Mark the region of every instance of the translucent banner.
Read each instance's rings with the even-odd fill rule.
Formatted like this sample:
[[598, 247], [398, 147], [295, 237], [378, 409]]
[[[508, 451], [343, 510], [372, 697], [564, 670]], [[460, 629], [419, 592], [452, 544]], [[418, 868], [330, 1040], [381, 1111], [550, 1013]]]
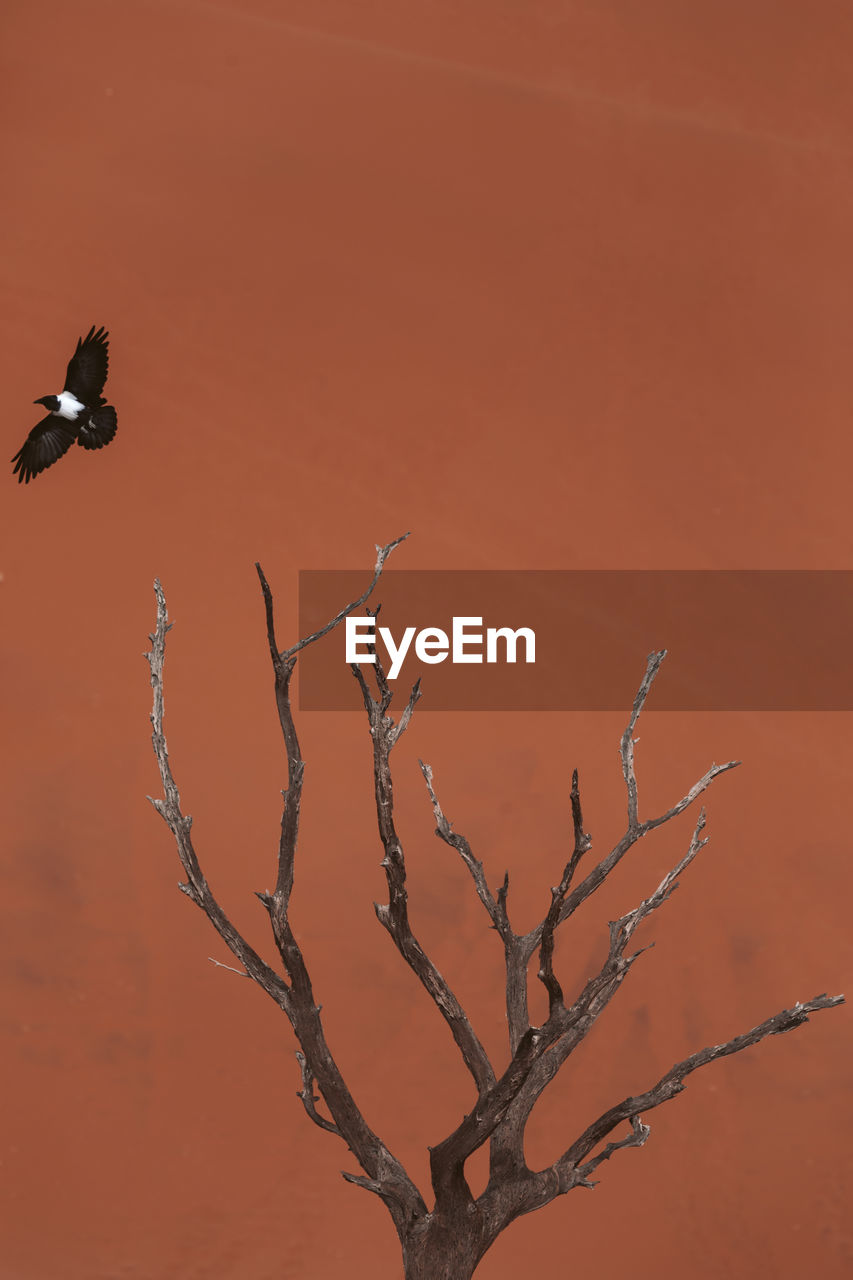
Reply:
[[[385, 571], [368, 605], [381, 608], [374, 625], [362, 610], [298, 657], [299, 706], [303, 710], [358, 710], [362, 700], [349, 664], [354, 659], [372, 681], [372, 645], [397, 694], [395, 706], [419, 677], [424, 691], [418, 710], [624, 711], [630, 707], [651, 650], [667, 649], [670, 653], [647, 703], [650, 710], [853, 710], [853, 571], [742, 570], [722, 571]], [[367, 586], [364, 571], [301, 571], [299, 578], [300, 636], [321, 628]]]

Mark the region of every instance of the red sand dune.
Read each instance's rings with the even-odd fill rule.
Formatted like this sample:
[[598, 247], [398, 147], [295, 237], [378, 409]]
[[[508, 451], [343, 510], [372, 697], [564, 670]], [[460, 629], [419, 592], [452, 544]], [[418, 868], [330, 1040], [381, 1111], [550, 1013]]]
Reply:
[[[259, 1280], [401, 1275], [397, 1242], [381, 1204], [339, 1178], [352, 1159], [302, 1115], [291, 1030], [268, 999], [206, 958], [228, 959], [202, 916], [175, 888], [180, 871], [169, 835], [144, 798], [159, 786], [149, 741], [146, 646], [159, 574], [175, 620], [167, 666], [167, 728], [174, 764], [209, 878], [236, 921], [269, 954], [265, 918], [251, 892], [271, 886], [283, 772], [254, 559], [276, 588], [281, 637], [294, 634], [298, 568], [370, 568], [374, 545], [412, 528], [396, 567], [851, 567], [851, 17], [847, 7], [765, 0], [443, 3], [150, 0], [11, 0], [3, 17], [5, 453], [15, 453], [78, 334], [101, 322], [112, 331], [111, 393], [120, 433], [107, 451], [70, 456], [25, 488], [6, 475], [2, 514], [4, 749], [2, 1275], [17, 1280]], [[657, 943], [545, 1103], [529, 1135], [530, 1160], [546, 1161], [604, 1105], [646, 1086], [687, 1051], [724, 1039], [799, 998], [850, 987], [849, 715], [649, 715], [637, 750], [644, 813], [665, 807], [715, 760], [744, 759], [708, 796], [710, 845], [648, 932]], [[696, 1076], [683, 1096], [653, 1115], [648, 1146], [613, 1159], [595, 1193], [576, 1193], [515, 1225], [481, 1264], [483, 1280], [529, 1273], [752, 1278], [849, 1275], [850, 1017], [844, 1009]], [[446, 809], [498, 881], [509, 866], [518, 923], [533, 923], [565, 858], [570, 768], [580, 766], [587, 823], [601, 852], [620, 834], [624, 803], [617, 751], [622, 715], [422, 715], [396, 753], [399, 817], [409, 856], [413, 922], [497, 1054], [502, 1051], [499, 950], [459, 866], [436, 840], [415, 757], [431, 761]], [[307, 786], [294, 912], [334, 1049], [369, 1120], [425, 1183], [427, 1151], [471, 1105], [469, 1081], [443, 1025], [372, 916], [382, 891], [364, 722], [356, 712], [302, 717]], [[557, 952], [566, 986], [584, 979], [605, 941], [605, 922], [653, 888], [690, 836], [686, 826], [648, 840]]]

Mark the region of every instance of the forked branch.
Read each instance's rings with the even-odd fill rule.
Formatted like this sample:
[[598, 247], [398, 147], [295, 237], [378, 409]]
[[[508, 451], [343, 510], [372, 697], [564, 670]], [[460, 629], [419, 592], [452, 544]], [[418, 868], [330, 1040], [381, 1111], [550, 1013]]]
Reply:
[[[672, 1067], [646, 1092], [625, 1099], [598, 1117], [551, 1167], [558, 1178], [561, 1193], [577, 1185], [588, 1185], [589, 1175], [618, 1148], [630, 1145], [643, 1145], [650, 1131], [648, 1126], [640, 1123], [640, 1117], [684, 1090], [686, 1077], [703, 1066], [752, 1046], [769, 1037], [787, 1032], [807, 1022], [811, 1013], [837, 1006], [844, 1002], [844, 996], [830, 996], [824, 993], [806, 1002], [799, 1003], [774, 1015], [750, 1030], [724, 1043], [697, 1051]], [[626, 1120], [631, 1121], [635, 1139], [608, 1144], [601, 1153], [585, 1163], [580, 1163], [615, 1127]]]
[[[298, 1056], [302, 1078], [301, 1100], [308, 1116], [321, 1128], [344, 1139], [367, 1175], [356, 1180], [382, 1197], [402, 1238], [413, 1222], [423, 1218], [427, 1209], [419, 1192], [401, 1164], [368, 1125], [344, 1081], [327, 1042], [305, 959], [292, 929], [289, 916], [304, 770], [290, 702], [289, 688], [297, 651], [329, 632], [370, 594], [390, 553], [402, 538], [378, 550], [376, 569], [367, 593], [316, 633], [282, 654], [275, 641], [272, 594], [261, 567], [257, 566], [265, 604], [268, 640], [274, 672], [277, 708], [286, 751], [288, 778], [283, 807], [276, 888], [273, 894], [258, 894], [270, 915], [274, 936], [283, 964], [283, 975], [268, 966], [233, 925], [216, 899], [203, 874], [190, 837], [191, 819], [182, 813], [179, 792], [172, 773], [163, 728], [164, 705], [163, 686], [166, 635], [171, 628], [161, 583], [156, 582], [157, 624], [148, 658], [154, 697], [152, 716], [153, 742], [165, 796], [151, 801], [172, 831], [188, 882], [180, 887], [203, 910], [244, 969], [287, 1014], [301, 1047]], [[329, 1121], [316, 1110], [315, 1080], [333, 1119]]]
[[387, 904], [374, 904], [376, 915], [391, 937], [401, 955], [427, 991], [449, 1028], [480, 1095], [494, 1085], [495, 1073], [487, 1054], [468, 1017], [449, 984], [426, 953], [412, 930], [408, 914], [408, 899], [404, 849], [395, 825], [393, 789], [390, 761], [391, 751], [408, 724], [420, 694], [419, 683], [415, 685], [398, 725], [387, 713], [393, 695], [381, 662], [375, 652], [373, 666], [378, 697], [374, 697], [358, 665], [353, 663], [353, 674], [359, 686], [367, 715], [373, 746], [375, 795], [378, 827], [384, 853], [382, 864], [386, 877], [389, 899]]

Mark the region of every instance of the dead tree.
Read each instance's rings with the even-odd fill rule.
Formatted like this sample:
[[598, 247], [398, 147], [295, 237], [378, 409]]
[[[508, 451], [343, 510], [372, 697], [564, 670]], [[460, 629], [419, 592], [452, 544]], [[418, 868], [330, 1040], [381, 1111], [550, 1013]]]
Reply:
[[[343, 1172], [344, 1178], [382, 1198], [401, 1241], [406, 1280], [467, 1280], [501, 1232], [517, 1217], [543, 1207], [575, 1187], [592, 1187], [594, 1171], [622, 1148], [643, 1146], [651, 1131], [642, 1117], [683, 1090], [687, 1076], [699, 1068], [806, 1022], [810, 1013], [843, 1003], [843, 996], [820, 995], [782, 1011], [723, 1044], [704, 1048], [677, 1063], [641, 1093], [621, 1099], [595, 1119], [544, 1169], [527, 1167], [523, 1144], [526, 1123], [539, 1097], [606, 1008], [643, 950], [629, 950], [634, 933], [673, 894], [679, 878], [707, 842], [704, 809], [700, 812], [684, 856], [645, 900], [609, 927], [609, 945], [602, 966], [573, 999], [567, 998], [553, 967], [555, 934], [604, 881], [639, 840], [689, 809], [718, 776], [739, 762], [714, 765], [665, 814], [641, 820], [634, 763], [634, 731], [666, 651], [651, 654], [620, 745], [627, 800], [627, 827], [619, 842], [579, 880], [577, 874], [593, 843], [584, 829], [577, 770], [572, 779], [573, 850], [540, 922], [527, 933], [517, 933], [510, 921], [508, 874], [494, 892], [468, 841], [451, 826], [436, 795], [431, 767], [421, 764], [440, 839], [459, 853], [504, 951], [509, 1042], [505, 1061], [493, 1063], [450, 985], [420, 945], [409, 920], [404, 850], [395, 823], [390, 755], [408, 726], [421, 692], [416, 683], [397, 722], [388, 714], [393, 694], [381, 665], [375, 663], [375, 689], [354, 665], [372, 737], [374, 786], [389, 901], [375, 905], [377, 917], [447, 1023], [474, 1083], [470, 1109], [453, 1131], [430, 1150], [431, 1206], [386, 1143], [371, 1129], [343, 1078], [328, 1043], [305, 958], [293, 931], [290, 913], [304, 771], [290, 698], [290, 684], [299, 651], [322, 638], [369, 598], [398, 539], [379, 550], [373, 579], [366, 592], [321, 630], [281, 652], [275, 636], [272, 593], [260, 566], [256, 565], [265, 604], [267, 633], [288, 768], [274, 892], [257, 895], [268, 912], [283, 971], [268, 966], [229, 920], [204, 877], [191, 837], [192, 818], [183, 813], [163, 734], [163, 670], [168, 620], [163, 588], [156, 582], [157, 622], [148, 657], [153, 691], [153, 743], [165, 795], [151, 801], [173, 833], [186, 879], [179, 887], [206, 915], [241, 967], [288, 1016], [299, 1044], [300, 1098], [310, 1120], [345, 1142], [363, 1173]], [[531, 1025], [528, 1009], [528, 970], [533, 957], [548, 998], [548, 1016], [541, 1025]], [[466, 1176], [466, 1161], [488, 1142], [490, 1176], [483, 1192], [475, 1198]]]

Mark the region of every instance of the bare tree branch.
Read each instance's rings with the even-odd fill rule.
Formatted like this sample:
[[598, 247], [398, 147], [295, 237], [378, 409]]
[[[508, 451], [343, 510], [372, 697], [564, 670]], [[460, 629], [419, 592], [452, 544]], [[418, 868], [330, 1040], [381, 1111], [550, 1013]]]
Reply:
[[[358, 665], [353, 663], [352, 670], [361, 691], [373, 741], [375, 794], [378, 826], [384, 852], [382, 866], [385, 872], [389, 896], [389, 904], [373, 904], [377, 917], [389, 933], [402, 956], [427, 991], [446, 1022], [481, 1095], [494, 1083], [495, 1075], [490, 1061], [465, 1012], [450, 986], [426, 954], [411, 928], [408, 916], [405, 856], [395, 825], [390, 753], [404, 727], [403, 717], [399, 726], [386, 714], [393, 695], [378, 657], [374, 666], [379, 699], [374, 698]], [[404, 715], [407, 725], [420, 692], [416, 685]]]
[[295, 1055], [300, 1066], [303, 1088], [296, 1094], [302, 1101], [309, 1118], [319, 1127], [339, 1137], [343, 1136], [340, 1130], [336, 1125], [319, 1114], [316, 1109], [316, 1103], [319, 1099], [313, 1094], [314, 1077], [307, 1062], [305, 1055], [297, 1049]]
[[437, 824], [435, 834], [445, 843], [456, 850], [470, 873], [478, 896], [503, 943], [506, 973], [506, 1014], [510, 1037], [511, 1052], [514, 1054], [523, 1035], [529, 1026], [527, 1014], [527, 965], [529, 958], [524, 949], [524, 939], [515, 934], [510, 924], [507, 907], [509, 876], [508, 871], [494, 896], [490, 890], [481, 861], [476, 858], [467, 839], [454, 830], [442, 809], [433, 786], [433, 774], [430, 766], [419, 760]]
[[608, 1142], [602, 1151], [592, 1159], [583, 1165], [577, 1168], [578, 1180], [577, 1185], [591, 1188], [597, 1185], [589, 1180], [591, 1174], [603, 1162], [610, 1159], [616, 1151], [628, 1147], [638, 1147], [644, 1145], [650, 1133], [650, 1127], [644, 1124], [638, 1116], [634, 1115], [630, 1117], [631, 1123], [631, 1133], [626, 1137], [618, 1141]]
[[688, 808], [711, 784], [719, 775], [738, 766], [740, 761], [730, 761], [722, 765], [713, 764], [706, 774], [693, 785], [684, 797], [663, 814], [640, 823], [638, 815], [638, 790], [634, 761], [634, 730], [655, 678], [666, 655], [666, 649], [649, 655], [646, 671], [633, 704], [632, 712], [621, 740], [620, 751], [628, 801], [628, 826], [625, 834], [611, 851], [566, 898], [561, 909], [559, 923], [564, 922], [591, 896], [639, 839], [678, 816]]
[[405, 731], [411, 719], [416, 704], [421, 697], [420, 680], [419, 678], [413, 686], [406, 706], [403, 711], [398, 724], [390, 731], [389, 738], [389, 752]]
[[149, 636], [152, 648], [146, 656], [149, 663], [151, 683], [153, 691], [152, 740], [164, 791], [164, 799], [148, 797], [153, 806], [168, 825], [175, 839], [180, 860], [188, 881], [180, 889], [203, 910], [229, 949], [255, 981], [286, 1011], [291, 1000], [288, 984], [260, 958], [231, 923], [215, 899], [201, 870], [191, 837], [192, 817], [181, 812], [180, 795], [171, 770], [163, 727], [164, 706], [163, 675], [166, 636], [173, 624], [169, 622], [164, 594], [159, 580], [154, 583], [157, 602], [157, 623], [155, 633]]
[[281, 660], [286, 661], [294, 656], [302, 649], [322, 638], [340, 624], [343, 620], [367, 601], [372, 593], [383, 571], [386, 560], [390, 555], [411, 534], [407, 532], [383, 547], [377, 546], [377, 558], [371, 583], [363, 594], [344, 608], [328, 623], [321, 629], [302, 639], [289, 649], [281, 653]]
[[244, 978], [250, 978], [250, 974], [244, 969], [238, 969], [232, 966], [226, 965], [212, 957], [208, 957], [208, 960], [215, 966], [226, 970]]
[[554, 932], [560, 920], [561, 910], [580, 860], [592, 845], [591, 837], [583, 831], [583, 821], [579, 790], [578, 770], [573, 771], [571, 796], [574, 836], [574, 848], [569, 861], [566, 865], [559, 885], [553, 888], [551, 905], [543, 923], [541, 934], [539, 977], [545, 986], [549, 997], [549, 1008], [552, 1015], [563, 1002], [563, 990], [553, 971]]
[[381, 1198], [385, 1199], [385, 1189], [382, 1183], [376, 1180], [365, 1176], [353, 1174], [347, 1171], [341, 1171], [341, 1175], [347, 1182], [370, 1191], [377, 1195]]
[[636, 779], [634, 771], [634, 744], [633, 735], [640, 715], [659, 669], [666, 655], [666, 650], [651, 653], [647, 660], [647, 668], [634, 701], [628, 724], [621, 739], [620, 750], [628, 800], [628, 829], [631, 833], [638, 828], [638, 795]]
[[[635, 1121], [643, 1114], [676, 1096], [686, 1088], [685, 1080], [688, 1075], [718, 1059], [737, 1053], [769, 1037], [789, 1031], [807, 1022], [811, 1013], [834, 1007], [844, 1002], [843, 995], [831, 996], [823, 993], [811, 1000], [797, 1004], [776, 1014], [744, 1033], [720, 1045], [712, 1046], [694, 1053], [672, 1067], [652, 1088], [641, 1094], [627, 1098], [598, 1117], [551, 1167], [558, 1176], [561, 1193], [582, 1182], [595, 1167], [610, 1156], [607, 1149], [585, 1165], [579, 1164], [618, 1124], [626, 1120]], [[626, 1142], [608, 1145], [614, 1150], [621, 1146], [642, 1144]]]
[[[494, 927], [504, 939], [510, 932], [505, 907], [503, 911], [499, 908], [500, 890], [498, 900], [493, 896], [486, 880], [482, 862], [476, 859], [466, 838], [454, 831], [451, 824], [444, 814], [433, 786], [433, 772], [430, 766], [419, 759], [418, 763], [423, 774], [437, 825], [435, 834], [450, 846], [456, 849], [472, 876], [478, 897], [488, 913]], [[508, 886], [507, 876], [503, 894], [504, 905]]]

